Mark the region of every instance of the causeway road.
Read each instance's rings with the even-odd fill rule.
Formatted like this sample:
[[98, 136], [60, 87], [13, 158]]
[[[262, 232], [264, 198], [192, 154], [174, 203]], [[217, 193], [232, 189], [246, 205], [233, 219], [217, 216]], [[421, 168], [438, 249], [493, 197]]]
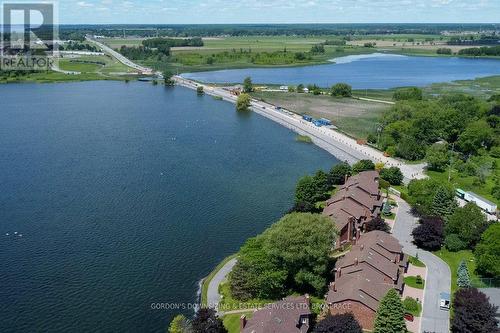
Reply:
[[[359, 145], [356, 140], [340, 132], [328, 127], [318, 127], [311, 123], [303, 120], [301, 116], [284, 109], [277, 109], [274, 105], [253, 99], [251, 103], [251, 109], [255, 112], [275, 121], [299, 134], [309, 136], [316, 145], [324, 149], [341, 160], [353, 163], [362, 159], [369, 159], [375, 162], [381, 162], [388, 166], [396, 166], [400, 168], [404, 176], [406, 182], [412, 179], [421, 179], [426, 177], [424, 174], [424, 164], [409, 164], [393, 158], [384, 156], [382, 152], [366, 145]], [[203, 87], [205, 93], [210, 95], [217, 96], [232, 103], [236, 103], [237, 97], [224, 87], [217, 87], [199, 83], [177, 76], [173, 77], [177, 84], [191, 89], [195, 89], [199, 86]]]

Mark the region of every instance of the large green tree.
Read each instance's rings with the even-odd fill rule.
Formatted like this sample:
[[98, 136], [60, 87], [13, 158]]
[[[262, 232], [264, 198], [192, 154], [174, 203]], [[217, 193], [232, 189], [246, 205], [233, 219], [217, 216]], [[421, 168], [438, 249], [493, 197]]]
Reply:
[[445, 227], [445, 231], [447, 235], [456, 234], [459, 238], [459, 239], [469, 246], [474, 247], [479, 241], [483, 232], [488, 228], [489, 223], [480, 208], [475, 203], [468, 203], [463, 207], [456, 208], [453, 214], [448, 217]]
[[376, 315], [374, 326], [374, 333], [407, 333], [406, 326], [404, 319], [404, 308], [403, 304], [399, 295], [395, 289], [390, 289], [387, 293], [382, 299], [379, 305]]
[[352, 87], [349, 85], [345, 83], [338, 83], [331, 87], [330, 92], [331, 96], [338, 97], [351, 97], [352, 95]]
[[468, 155], [476, 154], [481, 148], [489, 149], [494, 142], [494, 131], [485, 120], [478, 120], [478, 121], [471, 123], [459, 137], [457, 145], [461, 152]]
[[500, 223], [495, 223], [490, 225], [486, 231], [482, 234], [481, 239], [474, 252], [476, 260], [478, 273], [479, 272], [484, 275], [494, 277], [500, 277]]
[[350, 177], [352, 173], [352, 169], [350, 165], [346, 162], [342, 162], [334, 166], [330, 171], [328, 175], [328, 180], [331, 185], [342, 185], [345, 183], [346, 177]]
[[401, 185], [404, 177], [399, 167], [391, 167], [389, 168], [383, 168], [380, 172], [380, 177], [388, 182], [392, 185]]
[[248, 111], [250, 106], [251, 106], [251, 98], [249, 94], [243, 93], [238, 96], [236, 106], [236, 110], [239, 112], [243, 112]]
[[217, 315], [215, 310], [210, 308], [200, 308], [196, 314], [191, 323], [193, 333], [208, 333], [206, 332], [215, 333], [228, 333], [227, 329], [225, 328], [221, 319]]
[[426, 159], [428, 166], [429, 170], [439, 171], [443, 171], [449, 166], [450, 160], [450, 155], [448, 151], [448, 145], [444, 144], [434, 144], [427, 150]]
[[229, 277], [231, 292], [234, 298], [245, 300], [252, 298], [277, 299], [293, 291], [304, 293], [309, 292], [321, 296], [326, 289], [332, 267], [331, 251], [336, 237], [334, 225], [329, 218], [317, 214], [303, 213], [292, 213], [284, 217], [260, 235], [247, 241], [240, 251], [238, 261]]

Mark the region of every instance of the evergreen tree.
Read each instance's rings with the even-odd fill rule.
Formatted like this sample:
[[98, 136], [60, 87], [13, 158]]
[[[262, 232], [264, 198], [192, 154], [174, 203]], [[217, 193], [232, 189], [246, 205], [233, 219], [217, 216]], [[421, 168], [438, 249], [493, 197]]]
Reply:
[[444, 187], [439, 187], [433, 199], [432, 205], [431, 207], [432, 213], [438, 216], [442, 217], [446, 217], [452, 214], [457, 206], [454, 196], [454, 194], [451, 190]]
[[468, 268], [464, 260], [462, 260], [458, 268], [457, 274], [458, 278], [457, 281], [457, 285], [461, 288], [467, 288], [471, 286], [470, 277], [469, 273]]
[[381, 301], [377, 312], [374, 327], [374, 333], [407, 333], [404, 317], [404, 307], [400, 297], [395, 289], [390, 289]]

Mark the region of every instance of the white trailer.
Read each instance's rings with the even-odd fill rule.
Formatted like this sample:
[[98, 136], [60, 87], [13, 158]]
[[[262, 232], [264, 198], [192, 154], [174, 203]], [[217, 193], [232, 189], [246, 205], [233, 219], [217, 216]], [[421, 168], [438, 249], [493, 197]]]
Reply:
[[464, 195], [463, 199], [468, 202], [472, 202], [474, 203], [483, 210], [490, 214], [496, 214], [497, 209], [497, 205], [494, 203], [472, 192], [465, 192]]

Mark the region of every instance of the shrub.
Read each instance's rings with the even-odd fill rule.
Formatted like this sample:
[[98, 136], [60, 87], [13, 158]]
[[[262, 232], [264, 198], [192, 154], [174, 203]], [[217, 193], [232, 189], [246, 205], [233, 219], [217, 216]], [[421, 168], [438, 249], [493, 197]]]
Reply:
[[312, 333], [363, 333], [362, 329], [360, 325], [355, 318], [352, 313], [341, 314], [335, 315], [331, 315], [329, 312], [325, 319], [322, 320], [318, 323]]
[[460, 239], [460, 237], [456, 234], [451, 234], [446, 236], [445, 241], [445, 245], [448, 250], [452, 252], [457, 252], [468, 248], [467, 243], [466, 243]]
[[406, 312], [417, 316], [420, 309], [420, 305], [418, 301], [411, 297], [406, 297], [403, 301], [403, 305]]
[[423, 98], [423, 93], [421, 89], [415, 87], [412, 87], [408, 88], [401, 88], [396, 90], [393, 96], [394, 100], [398, 101], [407, 100], [422, 100]]
[[388, 224], [381, 218], [377, 217], [364, 224], [364, 228], [365, 232], [368, 232], [376, 230], [383, 231], [388, 233], [390, 232], [390, 228]]

